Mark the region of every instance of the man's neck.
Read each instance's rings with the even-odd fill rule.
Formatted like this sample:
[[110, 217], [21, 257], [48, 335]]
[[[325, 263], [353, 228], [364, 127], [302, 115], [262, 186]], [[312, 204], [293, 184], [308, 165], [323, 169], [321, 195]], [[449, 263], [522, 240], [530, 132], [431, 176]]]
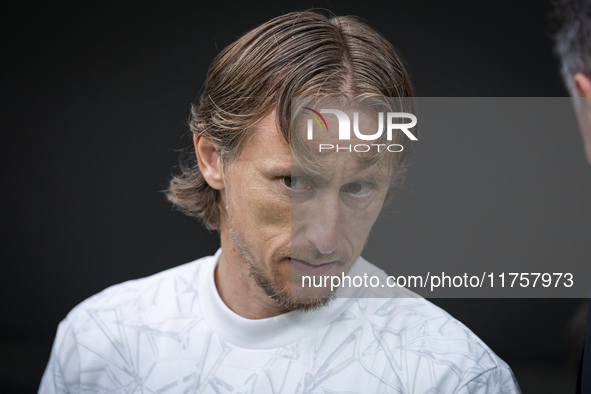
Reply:
[[222, 231], [221, 236], [221, 243], [222, 251], [215, 270], [215, 284], [220, 297], [227, 307], [240, 316], [249, 319], [262, 319], [276, 316], [288, 312], [288, 311], [281, 307], [260, 288], [256, 283], [250, 272], [248, 264], [237, 249], [230, 235], [226, 232]]

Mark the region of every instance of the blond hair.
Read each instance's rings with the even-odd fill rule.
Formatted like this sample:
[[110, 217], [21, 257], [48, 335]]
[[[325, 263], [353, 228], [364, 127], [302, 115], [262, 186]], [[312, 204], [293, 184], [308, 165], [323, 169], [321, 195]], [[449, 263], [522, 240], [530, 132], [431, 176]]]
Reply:
[[[243, 142], [259, 120], [275, 109], [279, 128], [289, 144], [290, 100], [294, 97], [413, 97], [413, 90], [409, 77], [398, 55], [388, 40], [357, 18], [352, 16], [327, 17], [315, 11], [289, 13], [273, 19], [249, 32], [225, 48], [213, 61], [209, 69], [204, 90], [198, 104], [192, 107], [190, 125], [192, 133], [211, 138], [225, 164], [239, 154]], [[207, 228], [219, 230], [220, 211], [218, 190], [211, 188], [203, 178], [193, 154], [193, 160], [180, 167], [182, 172], [170, 181], [167, 197], [176, 207], [188, 215], [201, 219]], [[397, 172], [402, 173], [413, 143], [407, 140], [404, 152], [397, 162]]]

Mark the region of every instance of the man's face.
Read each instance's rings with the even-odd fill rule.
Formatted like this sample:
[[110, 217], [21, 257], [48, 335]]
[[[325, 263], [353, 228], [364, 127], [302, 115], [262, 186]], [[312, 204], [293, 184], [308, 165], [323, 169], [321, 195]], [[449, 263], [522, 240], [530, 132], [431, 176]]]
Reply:
[[229, 232], [236, 248], [249, 266], [251, 276], [261, 288], [281, 306], [289, 310], [314, 308], [326, 304], [330, 298], [330, 291], [325, 288], [301, 289], [301, 275], [339, 275], [348, 272], [352, 264], [361, 252], [370, 230], [380, 211], [387, 193], [391, 173], [380, 164], [371, 166], [362, 165], [346, 152], [319, 155], [315, 167], [324, 169], [312, 175], [292, 158], [292, 151], [277, 128], [275, 115], [273, 111], [259, 122], [252, 136], [246, 141], [239, 156], [225, 166], [223, 202], [226, 206]]

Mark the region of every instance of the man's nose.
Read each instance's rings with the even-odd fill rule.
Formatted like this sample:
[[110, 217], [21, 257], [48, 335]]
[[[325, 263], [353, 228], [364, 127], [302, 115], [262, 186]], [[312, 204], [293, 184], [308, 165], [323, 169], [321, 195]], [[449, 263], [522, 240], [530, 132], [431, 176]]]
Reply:
[[325, 196], [314, 203], [310, 210], [308, 210], [306, 217], [306, 225], [305, 236], [308, 241], [315, 245], [319, 253], [324, 254], [329, 254], [335, 251], [338, 245], [339, 239], [339, 214], [340, 206], [338, 196]]

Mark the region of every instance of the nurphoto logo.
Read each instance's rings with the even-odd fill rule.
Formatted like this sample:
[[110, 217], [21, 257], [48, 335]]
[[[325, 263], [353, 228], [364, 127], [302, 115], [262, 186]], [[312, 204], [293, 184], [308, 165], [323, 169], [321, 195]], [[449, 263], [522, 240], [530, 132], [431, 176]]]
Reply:
[[[360, 116], [358, 112], [353, 112], [353, 133], [355, 138], [364, 141], [375, 141], [379, 139], [383, 140], [384, 124], [385, 123], [386, 140], [390, 142], [393, 140], [393, 133], [397, 130], [403, 132], [405, 136], [411, 140], [416, 141], [417, 137], [409, 130], [417, 125], [417, 119], [415, 115], [405, 112], [387, 112], [384, 116], [384, 112], [377, 113], [378, 121], [378, 127], [376, 132], [365, 133], [360, 130]], [[338, 125], [338, 141], [350, 141], [352, 137], [350, 117], [343, 111], [335, 109], [320, 109], [320, 112], [309, 107], [304, 107], [303, 114], [310, 116], [307, 122], [307, 140], [314, 140], [314, 122], [318, 124], [322, 132], [329, 131], [328, 125], [326, 120], [321, 114], [331, 114], [337, 117]], [[399, 144], [392, 144], [382, 143], [346, 145], [323, 143], [319, 143], [319, 152], [328, 151], [333, 150], [337, 152], [343, 151], [352, 152], [367, 152], [376, 148], [378, 152], [384, 150], [391, 152], [402, 152], [403, 146]], [[408, 119], [411, 121], [399, 123], [401, 119]]]

